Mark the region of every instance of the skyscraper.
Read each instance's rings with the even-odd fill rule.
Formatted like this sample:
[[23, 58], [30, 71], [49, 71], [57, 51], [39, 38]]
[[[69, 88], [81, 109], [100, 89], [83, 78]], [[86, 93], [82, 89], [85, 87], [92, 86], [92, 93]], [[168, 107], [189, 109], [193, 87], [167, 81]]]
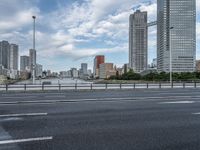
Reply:
[[99, 55], [95, 57], [94, 62], [94, 69], [93, 67], [94, 71], [93, 69], [94, 75], [95, 78], [99, 77], [99, 72], [100, 64], [106, 63], [105, 62], [105, 56], [103, 55]]
[[10, 47], [10, 63], [9, 63], [11, 71], [12, 70], [18, 70], [18, 57], [19, 51], [18, 53], [19, 49], [18, 51], [18, 45], [14, 44], [11, 44]]
[[3, 41], [1, 42], [0, 43], [0, 65], [2, 65], [5, 69], [9, 69], [10, 65], [10, 45], [7, 41]]
[[157, 52], [158, 70], [168, 72], [170, 71], [170, 50], [171, 48], [172, 64], [172, 72], [193, 72], [195, 68], [196, 50], [196, 0], [157, 0], [157, 22], [158, 26], [157, 37]]
[[141, 72], [147, 69], [147, 62], [148, 56], [147, 51], [148, 35], [147, 16], [147, 12], [142, 12], [139, 10], [138, 9], [135, 13], [130, 15], [129, 22], [129, 67], [135, 71], [136, 72]]
[[29, 52], [29, 65], [31, 72], [32, 76], [33, 74], [33, 70], [37, 69], [36, 68], [36, 50], [32, 49], [30, 49]]
[[29, 68], [29, 56], [21, 56], [20, 59], [20, 69], [21, 71], [25, 71], [27, 68], [28, 66]]

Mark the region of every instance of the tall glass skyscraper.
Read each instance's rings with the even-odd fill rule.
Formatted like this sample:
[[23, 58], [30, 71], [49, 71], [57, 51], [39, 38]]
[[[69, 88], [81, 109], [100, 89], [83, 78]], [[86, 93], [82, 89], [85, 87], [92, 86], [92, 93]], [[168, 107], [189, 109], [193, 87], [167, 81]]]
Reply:
[[158, 70], [168, 72], [170, 71], [170, 48], [172, 53], [172, 72], [192, 72], [195, 70], [196, 48], [196, 0], [157, 0], [157, 16], [158, 30], [157, 35], [157, 52]]
[[135, 71], [136, 72], [141, 72], [147, 69], [147, 58], [148, 60], [147, 51], [147, 37], [148, 39], [147, 33], [148, 29], [147, 24], [147, 12], [142, 12], [138, 10], [135, 13], [130, 15], [129, 24], [129, 67]]

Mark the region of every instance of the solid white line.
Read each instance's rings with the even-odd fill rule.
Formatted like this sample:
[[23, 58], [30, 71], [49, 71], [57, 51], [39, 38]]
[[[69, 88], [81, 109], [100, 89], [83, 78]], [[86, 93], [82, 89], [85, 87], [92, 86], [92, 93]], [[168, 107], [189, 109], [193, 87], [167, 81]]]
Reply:
[[47, 113], [27, 113], [25, 114], [12, 114], [0, 115], [0, 117], [17, 117], [30, 116], [44, 116], [49, 114]]
[[22, 139], [12, 140], [8, 140], [0, 141], [0, 145], [7, 144], [21, 143], [26, 142], [41, 141], [47, 140], [51, 140], [54, 138], [51, 136], [49, 137], [42, 137], [34, 138]]
[[161, 102], [158, 104], [191, 104], [196, 102], [194, 101], [176, 101], [172, 102]]

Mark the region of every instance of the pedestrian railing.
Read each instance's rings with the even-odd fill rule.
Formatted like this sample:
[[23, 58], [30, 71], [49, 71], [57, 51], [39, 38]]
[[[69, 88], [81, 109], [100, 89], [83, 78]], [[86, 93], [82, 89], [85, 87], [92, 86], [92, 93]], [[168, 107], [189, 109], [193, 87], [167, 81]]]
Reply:
[[65, 90], [112, 90], [119, 89], [123, 90], [128, 89], [155, 89], [174, 88], [200, 88], [200, 84], [199, 82], [195, 82], [191, 83], [184, 82], [182, 83], [142, 83], [124, 84], [68, 84], [64, 85], [60, 84], [54, 85], [44, 85], [46, 84], [38, 85], [29, 85], [31, 84], [15, 85], [16, 84], [11, 85], [5, 84], [7, 85], [0, 85], [0, 91], [45, 91], [56, 90], [60, 91]]

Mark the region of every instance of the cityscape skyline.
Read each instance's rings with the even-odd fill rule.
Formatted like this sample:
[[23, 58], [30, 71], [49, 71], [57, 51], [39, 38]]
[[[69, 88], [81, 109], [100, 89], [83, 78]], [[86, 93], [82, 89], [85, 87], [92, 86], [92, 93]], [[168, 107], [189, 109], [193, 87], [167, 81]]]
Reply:
[[[16, 43], [19, 47], [19, 51], [20, 55], [27, 55], [30, 48], [32, 48], [32, 15], [36, 15], [38, 19], [36, 22], [37, 35], [36, 33], [36, 46], [38, 62], [44, 66], [44, 70], [50, 69], [56, 71], [67, 70], [73, 67], [78, 68], [82, 62], [88, 63], [88, 68], [93, 70], [93, 60], [95, 55], [105, 55], [108, 62], [112, 62], [118, 66], [122, 66], [123, 64], [128, 63], [128, 33], [129, 15], [134, 12], [131, 8], [140, 9], [148, 12], [148, 22], [156, 20], [156, 0], [149, 1], [145, 0], [135, 1], [126, 0], [123, 4], [120, 2], [110, 1], [98, 8], [99, 14], [94, 10], [99, 1], [75, 1], [77, 2], [69, 1], [59, 1], [55, 2], [51, 1], [44, 7], [45, 1], [34, 1], [26, 2], [22, 0], [21, 3], [17, 4], [18, 0], [8, 1], [3, 0], [0, 7], [6, 6], [1, 10], [0, 32], [2, 33], [0, 36], [1, 40], [7, 40], [11, 43]], [[149, 65], [153, 58], [156, 58], [156, 28], [152, 27], [149, 31], [150, 40], [148, 45], [149, 49]], [[197, 59], [199, 58], [200, 28], [199, 1], [197, 1]], [[17, 15], [22, 15], [20, 20], [14, 25], [6, 26], [7, 23], [11, 23], [13, 19], [10, 13], [6, 13], [7, 19], [5, 16], [5, 12], [11, 7], [15, 7], [13, 9]], [[85, 16], [74, 16], [73, 12], [80, 11], [84, 12], [88, 9], [92, 10], [92, 14], [85, 14]], [[64, 17], [60, 18], [62, 23], [55, 22], [55, 16], [59, 14]], [[67, 22], [70, 17], [75, 17], [74, 22], [72, 19], [69, 25]], [[65, 14], [64, 12], [67, 8], [71, 8], [67, 11], [69, 15]], [[52, 28], [52, 24], [47, 25], [48, 21], [55, 24]], [[90, 19], [87, 19], [86, 16], [94, 16]], [[111, 10], [107, 7], [114, 6]], [[92, 19], [97, 24], [92, 24]], [[87, 25], [88, 31], [83, 26]], [[96, 31], [90, 31], [92, 27]], [[52, 17], [47, 17], [50, 13]], [[120, 26], [121, 31], [117, 31]], [[76, 35], [72, 35], [73, 31]]]

